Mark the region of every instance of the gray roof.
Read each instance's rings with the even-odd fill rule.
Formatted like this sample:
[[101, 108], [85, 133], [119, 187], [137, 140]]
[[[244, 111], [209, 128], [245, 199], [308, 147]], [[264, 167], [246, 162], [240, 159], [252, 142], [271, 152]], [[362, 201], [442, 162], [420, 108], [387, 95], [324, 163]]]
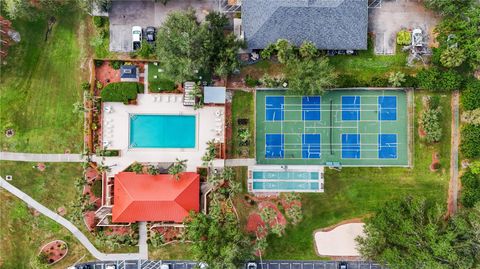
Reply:
[[223, 104], [225, 103], [226, 95], [226, 88], [224, 87], [213, 87], [208, 86], [204, 87], [204, 103], [209, 104]]
[[137, 67], [133, 65], [122, 65], [120, 69], [121, 74], [120, 77], [123, 78], [136, 78], [137, 76]]
[[298, 46], [305, 40], [314, 42], [319, 49], [367, 49], [368, 5], [367, 0], [242, 0], [242, 20], [245, 39], [249, 49], [261, 49], [281, 38], [286, 39]]

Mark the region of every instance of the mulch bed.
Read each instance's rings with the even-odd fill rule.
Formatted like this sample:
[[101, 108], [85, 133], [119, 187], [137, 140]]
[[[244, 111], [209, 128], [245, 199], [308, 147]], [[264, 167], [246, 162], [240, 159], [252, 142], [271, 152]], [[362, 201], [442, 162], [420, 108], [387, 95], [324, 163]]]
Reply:
[[63, 241], [59, 240], [55, 240], [55, 241], [50, 242], [45, 245], [41, 248], [40, 253], [44, 253], [46, 255], [48, 264], [53, 264], [64, 258], [68, 252], [68, 248], [66, 243]]
[[87, 211], [84, 215], [84, 222], [88, 230], [91, 231], [95, 228], [96, 224], [95, 211]]
[[95, 70], [95, 76], [96, 80], [101, 82], [104, 86], [109, 83], [116, 82], [120, 82], [120, 70], [116, 70], [112, 68], [109, 64], [109, 61], [104, 61], [102, 65], [100, 67], [96, 67]]
[[155, 231], [156, 232], [162, 234], [165, 242], [168, 242], [181, 239], [181, 232], [179, 228], [171, 227], [156, 227], [151, 229]]
[[119, 235], [123, 235], [131, 233], [131, 228], [128, 226], [111, 226], [113, 227], [108, 227], [108, 228], [104, 230], [105, 235], [113, 235], [111, 234]]
[[87, 167], [85, 175], [87, 179], [87, 182], [93, 182], [95, 179], [100, 177], [100, 175], [97, 170], [92, 167]]
[[[248, 232], [254, 233], [258, 232], [259, 228], [265, 227], [265, 223], [264, 222], [261, 218], [260, 213], [263, 208], [268, 207], [274, 209], [277, 214], [276, 218], [271, 221], [270, 226], [272, 226], [278, 223], [279, 224], [286, 227], [287, 223], [286, 219], [283, 215], [278, 208], [277, 205], [269, 201], [264, 201], [259, 203], [258, 208], [258, 212], [251, 213], [249, 217], [248, 216], [247, 224], [246, 228]], [[266, 231], [262, 231], [264, 232], [262, 234], [258, 234], [259, 237], [262, 237], [266, 235]]]

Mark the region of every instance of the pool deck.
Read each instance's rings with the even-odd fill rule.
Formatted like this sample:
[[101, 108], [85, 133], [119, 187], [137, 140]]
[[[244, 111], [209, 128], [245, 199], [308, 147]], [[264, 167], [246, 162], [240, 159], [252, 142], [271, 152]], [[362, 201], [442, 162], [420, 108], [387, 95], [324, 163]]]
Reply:
[[[126, 168], [135, 161], [140, 162], [174, 162], [176, 158], [181, 159], [187, 159], [187, 171], [196, 171], [197, 166], [202, 166], [201, 158], [205, 153], [207, 146], [207, 142], [216, 139], [220, 142], [224, 142], [224, 136], [223, 132], [219, 135], [215, 132], [218, 122], [216, 114], [220, 111], [221, 115], [221, 122], [224, 126], [224, 107], [219, 106], [213, 107], [206, 106], [195, 111], [192, 107], [183, 106], [183, 99], [182, 94], [139, 94], [137, 100], [137, 105], [125, 105], [122, 103], [104, 102], [103, 107], [103, 126], [110, 125], [103, 134], [102, 141], [109, 141], [108, 149], [116, 149], [120, 150], [120, 157], [111, 157], [105, 158], [104, 164], [112, 168], [107, 176], [112, 176]], [[188, 149], [143, 148], [129, 148], [129, 131], [130, 114], [195, 115], [197, 120], [196, 137], [196, 148]], [[214, 160], [213, 167], [224, 167], [224, 160]], [[109, 107], [110, 113], [104, 110]]]

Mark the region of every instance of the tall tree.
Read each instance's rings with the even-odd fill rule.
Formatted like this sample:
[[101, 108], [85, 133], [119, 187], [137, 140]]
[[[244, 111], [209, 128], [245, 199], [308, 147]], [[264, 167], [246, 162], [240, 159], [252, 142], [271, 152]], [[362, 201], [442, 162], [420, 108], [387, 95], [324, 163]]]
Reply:
[[286, 76], [289, 83], [289, 92], [293, 94], [306, 95], [314, 95], [323, 94], [326, 89], [335, 85], [336, 76], [332, 67], [328, 64], [328, 58], [322, 57], [317, 59], [297, 59], [291, 60], [287, 63]]
[[473, 268], [478, 262], [478, 231], [476, 237], [471, 223], [460, 215], [446, 221], [444, 215], [445, 209], [441, 206], [425, 199], [407, 198], [388, 202], [376, 211], [374, 215], [365, 221], [365, 237], [357, 238], [360, 252], [365, 258], [388, 263], [390, 268]]

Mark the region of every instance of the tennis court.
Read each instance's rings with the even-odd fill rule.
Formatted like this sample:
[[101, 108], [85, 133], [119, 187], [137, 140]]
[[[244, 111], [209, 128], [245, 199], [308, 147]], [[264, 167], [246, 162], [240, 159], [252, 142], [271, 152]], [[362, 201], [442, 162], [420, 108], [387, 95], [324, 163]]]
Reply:
[[404, 90], [366, 90], [360, 89], [327, 91], [323, 96], [296, 96], [286, 95], [284, 90], [261, 89], [256, 91], [256, 156], [258, 164], [307, 164], [326, 165], [339, 164], [343, 166], [409, 166], [408, 147], [408, 117], [407, 94]]

